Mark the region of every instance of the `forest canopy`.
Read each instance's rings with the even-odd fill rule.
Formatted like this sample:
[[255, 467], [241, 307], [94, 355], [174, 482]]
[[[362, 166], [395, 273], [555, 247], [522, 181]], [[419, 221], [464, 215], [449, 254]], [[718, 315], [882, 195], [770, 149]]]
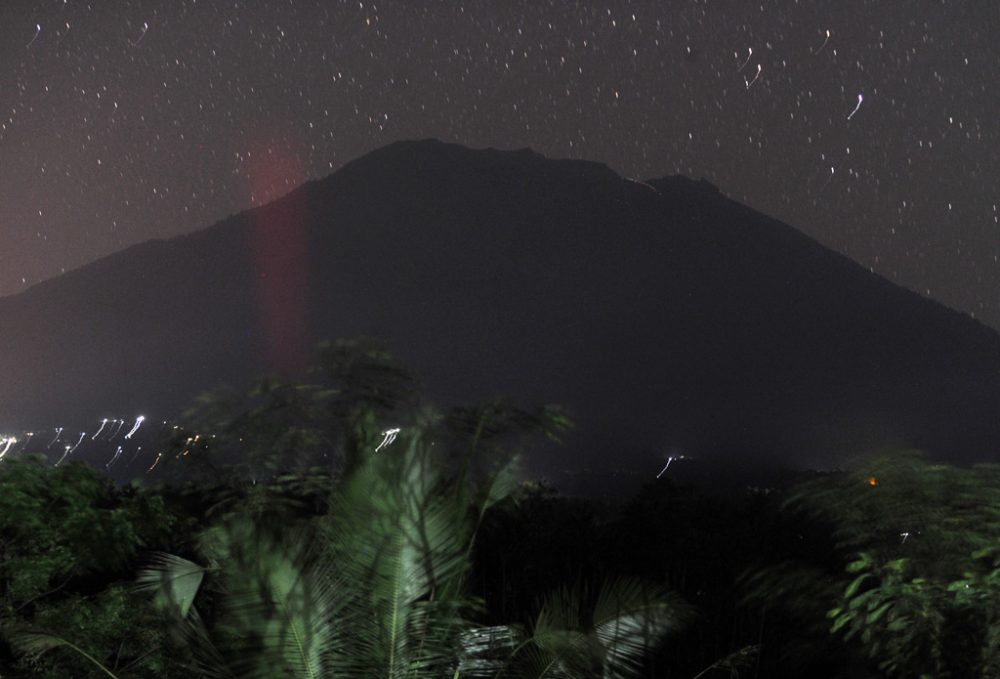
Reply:
[[533, 438], [558, 438], [572, 423], [558, 407], [521, 408], [503, 400], [440, 411], [423, 401], [413, 375], [374, 341], [325, 343], [307, 382], [259, 381], [247, 390], [220, 390], [200, 397], [163, 446], [164, 479], [154, 485], [117, 485], [78, 461], [54, 466], [39, 457], [6, 458], [0, 465], [0, 662], [5, 676], [186, 677], [360, 676], [431, 677], [993, 676], [1000, 668], [998, 609], [1000, 590], [1000, 474], [995, 467], [962, 468], [932, 462], [917, 452], [896, 452], [858, 460], [845, 472], [800, 474], [791, 485], [723, 489], [679, 483], [664, 475], [621, 504], [564, 496], [524, 473], [517, 450]]

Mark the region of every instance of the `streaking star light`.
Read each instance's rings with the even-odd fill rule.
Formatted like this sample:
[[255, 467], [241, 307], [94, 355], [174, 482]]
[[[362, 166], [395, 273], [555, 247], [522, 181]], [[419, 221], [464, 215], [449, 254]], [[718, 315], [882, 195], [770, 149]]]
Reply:
[[149, 26], [148, 22], [144, 22], [142, 30], [140, 35], [138, 39], [134, 42], [129, 40], [130, 44], [134, 47], [138, 47], [145, 37], [148, 30]]
[[25, 47], [27, 48], [31, 46], [35, 42], [39, 36], [42, 29], [41, 24], [36, 24], [36, 32], [32, 39], [27, 43]]
[[831, 36], [831, 31], [826, 29], [825, 34], [825, 38], [821, 46], [816, 50], [815, 54], [818, 55], [826, 46], [829, 41]]
[[851, 120], [852, 117], [856, 114], [860, 107], [863, 101], [863, 93], [859, 93], [857, 97], [857, 103], [853, 111], [847, 116], [847, 120]]
[[[752, 56], [753, 52], [752, 47], [748, 47], [748, 54], [745, 60], [742, 62], [737, 71], [737, 73], [741, 72], [746, 66], [749, 62]], [[738, 59], [738, 55], [737, 56]]]

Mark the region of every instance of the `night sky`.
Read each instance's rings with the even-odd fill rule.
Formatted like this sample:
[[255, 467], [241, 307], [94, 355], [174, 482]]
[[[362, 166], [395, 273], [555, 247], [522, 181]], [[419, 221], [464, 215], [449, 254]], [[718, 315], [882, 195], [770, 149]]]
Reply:
[[140, 241], [185, 233], [282, 194], [306, 179], [323, 177], [358, 156], [396, 140], [433, 137], [474, 147], [532, 148], [546, 155], [602, 161], [627, 177], [644, 178], [678, 173], [707, 178], [728, 195], [789, 223], [887, 277], [1000, 328], [1000, 79], [1000, 3], [989, 0], [896, 2], [765, 0], [646, 2], [459, 2], [324, 2], [4, 0], [0, 8], [0, 295], [6, 295]]

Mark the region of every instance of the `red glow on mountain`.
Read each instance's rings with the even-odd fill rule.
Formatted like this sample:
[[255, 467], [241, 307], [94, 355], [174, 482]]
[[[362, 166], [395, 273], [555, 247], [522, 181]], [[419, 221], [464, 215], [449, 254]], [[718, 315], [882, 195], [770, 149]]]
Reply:
[[[299, 372], [305, 367], [309, 352], [308, 313], [308, 271], [306, 226], [309, 216], [303, 192], [280, 199], [254, 213], [251, 230], [251, 245], [257, 271], [257, 295], [268, 357], [271, 368], [283, 374]], [[247, 157], [252, 202], [257, 205], [271, 201], [304, 182], [306, 178], [297, 159], [271, 145], [259, 147]]]

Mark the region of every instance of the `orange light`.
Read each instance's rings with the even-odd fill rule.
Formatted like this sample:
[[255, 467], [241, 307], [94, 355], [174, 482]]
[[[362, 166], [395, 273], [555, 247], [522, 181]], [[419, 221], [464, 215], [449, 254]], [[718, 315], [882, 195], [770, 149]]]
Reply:
[[877, 479], [873, 476], [867, 479], [868, 486], [875, 487], [879, 484], [878, 483]]

